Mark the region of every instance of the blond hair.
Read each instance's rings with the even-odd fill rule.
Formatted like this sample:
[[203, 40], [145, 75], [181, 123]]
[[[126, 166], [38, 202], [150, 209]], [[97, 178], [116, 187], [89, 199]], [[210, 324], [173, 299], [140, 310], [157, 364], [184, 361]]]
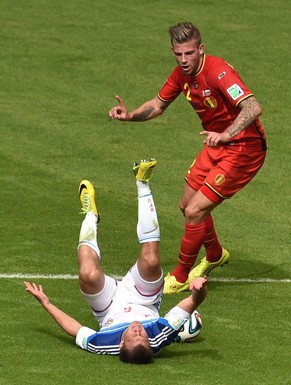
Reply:
[[190, 22], [181, 22], [176, 25], [169, 28], [169, 33], [171, 40], [172, 45], [175, 43], [181, 44], [182, 43], [188, 42], [192, 40], [196, 40], [198, 45], [202, 44], [201, 43], [201, 36], [200, 32], [197, 27], [196, 27]]

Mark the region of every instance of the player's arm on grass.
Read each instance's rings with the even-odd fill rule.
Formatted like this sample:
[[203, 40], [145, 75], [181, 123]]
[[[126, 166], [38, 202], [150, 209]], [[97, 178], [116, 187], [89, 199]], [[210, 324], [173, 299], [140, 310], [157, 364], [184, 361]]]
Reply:
[[162, 102], [157, 96], [151, 100], [149, 100], [133, 111], [131, 112], [128, 111], [122, 99], [118, 96], [115, 97], [118, 102], [118, 106], [114, 107], [109, 111], [109, 115], [111, 119], [117, 119], [123, 121], [131, 121], [135, 122], [146, 121], [154, 118], [162, 114], [169, 105], [171, 103]]
[[190, 282], [190, 283], [189, 287], [192, 291], [191, 295], [179, 302], [177, 305], [178, 306], [189, 313], [192, 314], [195, 309], [197, 309], [199, 305], [203, 302], [206, 297], [207, 293], [207, 281], [208, 283], [207, 277], [200, 277]]
[[74, 337], [76, 337], [79, 330], [82, 326], [79, 322], [62, 311], [50, 302], [48, 296], [44, 293], [42, 285], [37, 285], [34, 283], [24, 282], [26, 289], [26, 291], [33, 295], [41, 304], [44, 308], [52, 317], [59, 325], [65, 332]]

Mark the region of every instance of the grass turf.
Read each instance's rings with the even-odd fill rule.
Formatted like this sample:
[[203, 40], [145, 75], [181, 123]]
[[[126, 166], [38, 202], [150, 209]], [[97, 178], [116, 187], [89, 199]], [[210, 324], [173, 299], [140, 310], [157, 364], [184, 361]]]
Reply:
[[[286, 1], [186, 1], [183, 6], [172, 0], [147, 2], [143, 4], [133, 1], [76, 2], [2, 0], [0, 6], [0, 60], [1, 97], [0, 106], [2, 133], [0, 146], [1, 166], [1, 273], [77, 274], [76, 247], [80, 223], [77, 189], [80, 179], [89, 178], [96, 185], [102, 218], [99, 237], [104, 269], [113, 274], [123, 274], [135, 259], [139, 249], [136, 239], [136, 196], [130, 163], [144, 157], [155, 156], [159, 162], [152, 185], [162, 231], [161, 256], [165, 272], [170, 271], [176, 262], [183, 229], [183, 219], [178, 208], [178, 201], [182, 192], [184, 175], [201, 145], [199, 120], [181, 96], [161, 117], [150, 122], [126, 124], [108, 120], [107, 111], [115, 104], [114, 95], [121, 94], [130, 110], [155, 95], [175, 64], [170, 53], [167, 27], [182, 20], [191, 20], [200, 27], [207, 52], [223, 57], [236, 67], [264, 108], [263, 122], [267, 131], [269, 147], [266, 163], [255, 179], [235, 197], [215, 210], [214, 217], [221, 242], [233, 254], [230, 265], [213, 273], [214, 278], [290, 279], [290, 173], [288, 169], [290, 149], [289, 132], [290, 110], [285, 106], [290, 97], [289, 43], [291, 10]], [[76, 348], [74, 344], [24, 291], [21, 280], [1, 279], [1, 352], [1, 383], [44, 384], [127, 383], [160, 384], [287, 384], [290, 376], [290, 283], [240, 283], [210, 282], [208, 299], [201, 307], [204, 325], [204, 331], [193, 345], [173, 345], [163, 352], [154, 365], [143, 367], [126, 366], [115, 358], [90, 355]], [[78, 292], [77, 281], [45, 280], [44, 285], [53, 302], [88, 326], [94, 327], [94, 321]], [[183, 295], [164, 297], [162, 313], [173, 306]]]

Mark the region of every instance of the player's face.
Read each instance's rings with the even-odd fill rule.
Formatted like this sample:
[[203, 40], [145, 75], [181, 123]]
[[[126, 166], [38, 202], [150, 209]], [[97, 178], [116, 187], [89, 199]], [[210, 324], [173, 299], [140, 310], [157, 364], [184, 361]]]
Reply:
[[145, 330], [139, 321], [133, 321], [129, 326], [124, 332], [122, 338], [121, 345], [126, 342], [126, 346], [131, 349], [131, 348], [135, 348], [133, 347], [141, 344], [145, 346], [149, 346], [149, 341], [148, 336]]
[[201, 65], [203, 60], [204, 48], [203, 44], [198, 44], [196, 40], [191, 40], [191, 41], [179, 44], [174, 42], [172, 46], [172, 51], [175, 58], [180, 67], [181, 67], [184, 74], [189, 75], [193, 75], [197, 72]]

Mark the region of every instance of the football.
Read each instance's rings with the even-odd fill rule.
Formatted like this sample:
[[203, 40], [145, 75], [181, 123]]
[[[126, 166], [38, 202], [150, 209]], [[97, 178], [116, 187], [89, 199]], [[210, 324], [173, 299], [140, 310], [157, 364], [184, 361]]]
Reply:
[[179, 333], [175, 339], [176, 342], [183, 342], [187, 343], [191, 342], [200, 334], [202, 326], [202, 322], [200, 314], [195, 310], [191, 315], [190, 319], [186, 321], [186, 322], [181, 329]]

